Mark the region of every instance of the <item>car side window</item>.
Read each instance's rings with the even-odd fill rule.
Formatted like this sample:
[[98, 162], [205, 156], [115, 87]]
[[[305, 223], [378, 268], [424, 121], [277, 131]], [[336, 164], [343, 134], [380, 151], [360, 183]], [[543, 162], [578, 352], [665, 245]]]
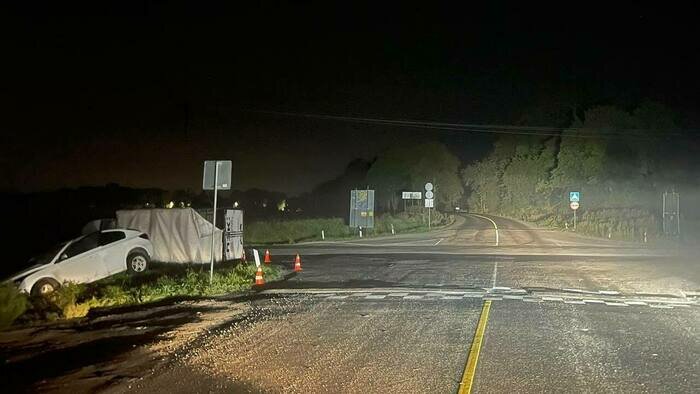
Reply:
[[125, 233], [121, 231], [108, 231], [110, 232], [105, 232], [101, 233], [100, 238], [100, 243], [99, 241], [100, 246], [102, 246], [110, 244], [126, 238]]
[[70, 258], [88, 251], [93, 249], [99, 246], [100, 233], [94, 233], [84, 237], [68, 246], [66, 250], [63, 252], [61, 260], [65, 260], [66, 258]]

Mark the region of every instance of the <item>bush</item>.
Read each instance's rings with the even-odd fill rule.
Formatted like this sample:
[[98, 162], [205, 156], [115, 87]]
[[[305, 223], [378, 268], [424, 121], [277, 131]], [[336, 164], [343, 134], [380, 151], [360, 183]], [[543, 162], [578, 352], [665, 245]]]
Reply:
[[0, 329], [4, 329], [12, 325], [14, 321], [26, 311], [28, 306], [27, 296], [19, 291], [12, 283], [7, 283], [0, 286]]

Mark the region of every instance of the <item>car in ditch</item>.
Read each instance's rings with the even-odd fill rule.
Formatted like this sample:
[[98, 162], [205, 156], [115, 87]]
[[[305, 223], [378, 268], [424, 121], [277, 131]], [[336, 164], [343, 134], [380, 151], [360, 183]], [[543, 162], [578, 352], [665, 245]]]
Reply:
[[135, 273], [143, 272], [148, 268], [153, 252], [153, 246], [147, 234], [140, 231], [127, 229], [110, 229], [91, 233], [58, 245], [47, 252], [31, 260], [34, 265], [7, 280], [16, 284], [21, 291], [35, 295], [44, 295], [52, 292], [66, 282], [77, 283], [90, 283], [124, 271]]

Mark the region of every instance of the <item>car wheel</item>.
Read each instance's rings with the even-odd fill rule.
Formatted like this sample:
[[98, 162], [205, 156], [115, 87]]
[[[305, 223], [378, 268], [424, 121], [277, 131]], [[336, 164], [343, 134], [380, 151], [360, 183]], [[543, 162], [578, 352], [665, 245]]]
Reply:
[[148, 256], [145, 252], [136, 251], [130, 253], [127, 258], [127, 268], [130, 273], [139, 273], [144, 272], [148, 268], [149, 260]]
[[37, 281], [33, 286], [31, 290], [31, 294], [35, 296], [45, 296], [53, 292], [59, 288], [60, 284], [56, 281], [50, 278], [44, 278]]

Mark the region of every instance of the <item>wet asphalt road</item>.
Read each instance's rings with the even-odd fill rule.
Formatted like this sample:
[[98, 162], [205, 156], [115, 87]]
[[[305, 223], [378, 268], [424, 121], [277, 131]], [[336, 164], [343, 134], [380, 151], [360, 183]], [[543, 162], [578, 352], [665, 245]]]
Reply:
[[[274, 264], [290, 268], [294, 253], [301, 253], [303, 272], [269, 285], [255, 297], [241, 302], [247, 324], [239, 324], [240, 316], [219, 322], [213, 328], [189, 333], [188, 345], [177, 349], [162, 362], [127, 377], [115, 378], [97, 387], [76, 385], [67, 373], [62, 380], [67, 383], [43, 384], [50, 391], [185, 392], [369, 392], [454, 393], [459, 389], [485, 301], [491, 303], [473, 381], [473, 392], [698, 392], [700, 388], [700, 309], [697, 298], [700, 287], [700, 267], [695, 251], [597, 239], [536, 228], [515, 221], [492, 217], [499, 226], [499, 247], [495, 246], [495, 231], [490, 221], [465, 215], [452, 226], [426, 234], [322, 242], [271, 248]], [[104, 367], [93, 374], [109, 374], [109, 360], [102, 360]]]
[[270, 285], [253, 307], [268, 311], [268, 317], [243, 330], [234, 330], [212, 338], [171, 369], [140, 382], [131, 389], [149, 391], [177, 387], [176, 392], [238, 391], [243, 392], [378, 392], [452, 393], [458, 391], [484, 302], [492, 302], [472, 388], [476, 392], [697, 392], [700, 387], [699, 340], [700, 313], [695, 296], [700, 288], [699, 263], [674, 249], [647, 247], [641, 244], [602, 240], [532, 228], [519, 222], [495, 218], [500, 228], [500, 246], [495, 246], [495, 230], [487, 220], [466, 216], [452, 227], [427, 234], [312, 243], [271, 249], [275, 263], [291, 269], [294, 252], [302, 255], [303, 271], [282, 282]]

